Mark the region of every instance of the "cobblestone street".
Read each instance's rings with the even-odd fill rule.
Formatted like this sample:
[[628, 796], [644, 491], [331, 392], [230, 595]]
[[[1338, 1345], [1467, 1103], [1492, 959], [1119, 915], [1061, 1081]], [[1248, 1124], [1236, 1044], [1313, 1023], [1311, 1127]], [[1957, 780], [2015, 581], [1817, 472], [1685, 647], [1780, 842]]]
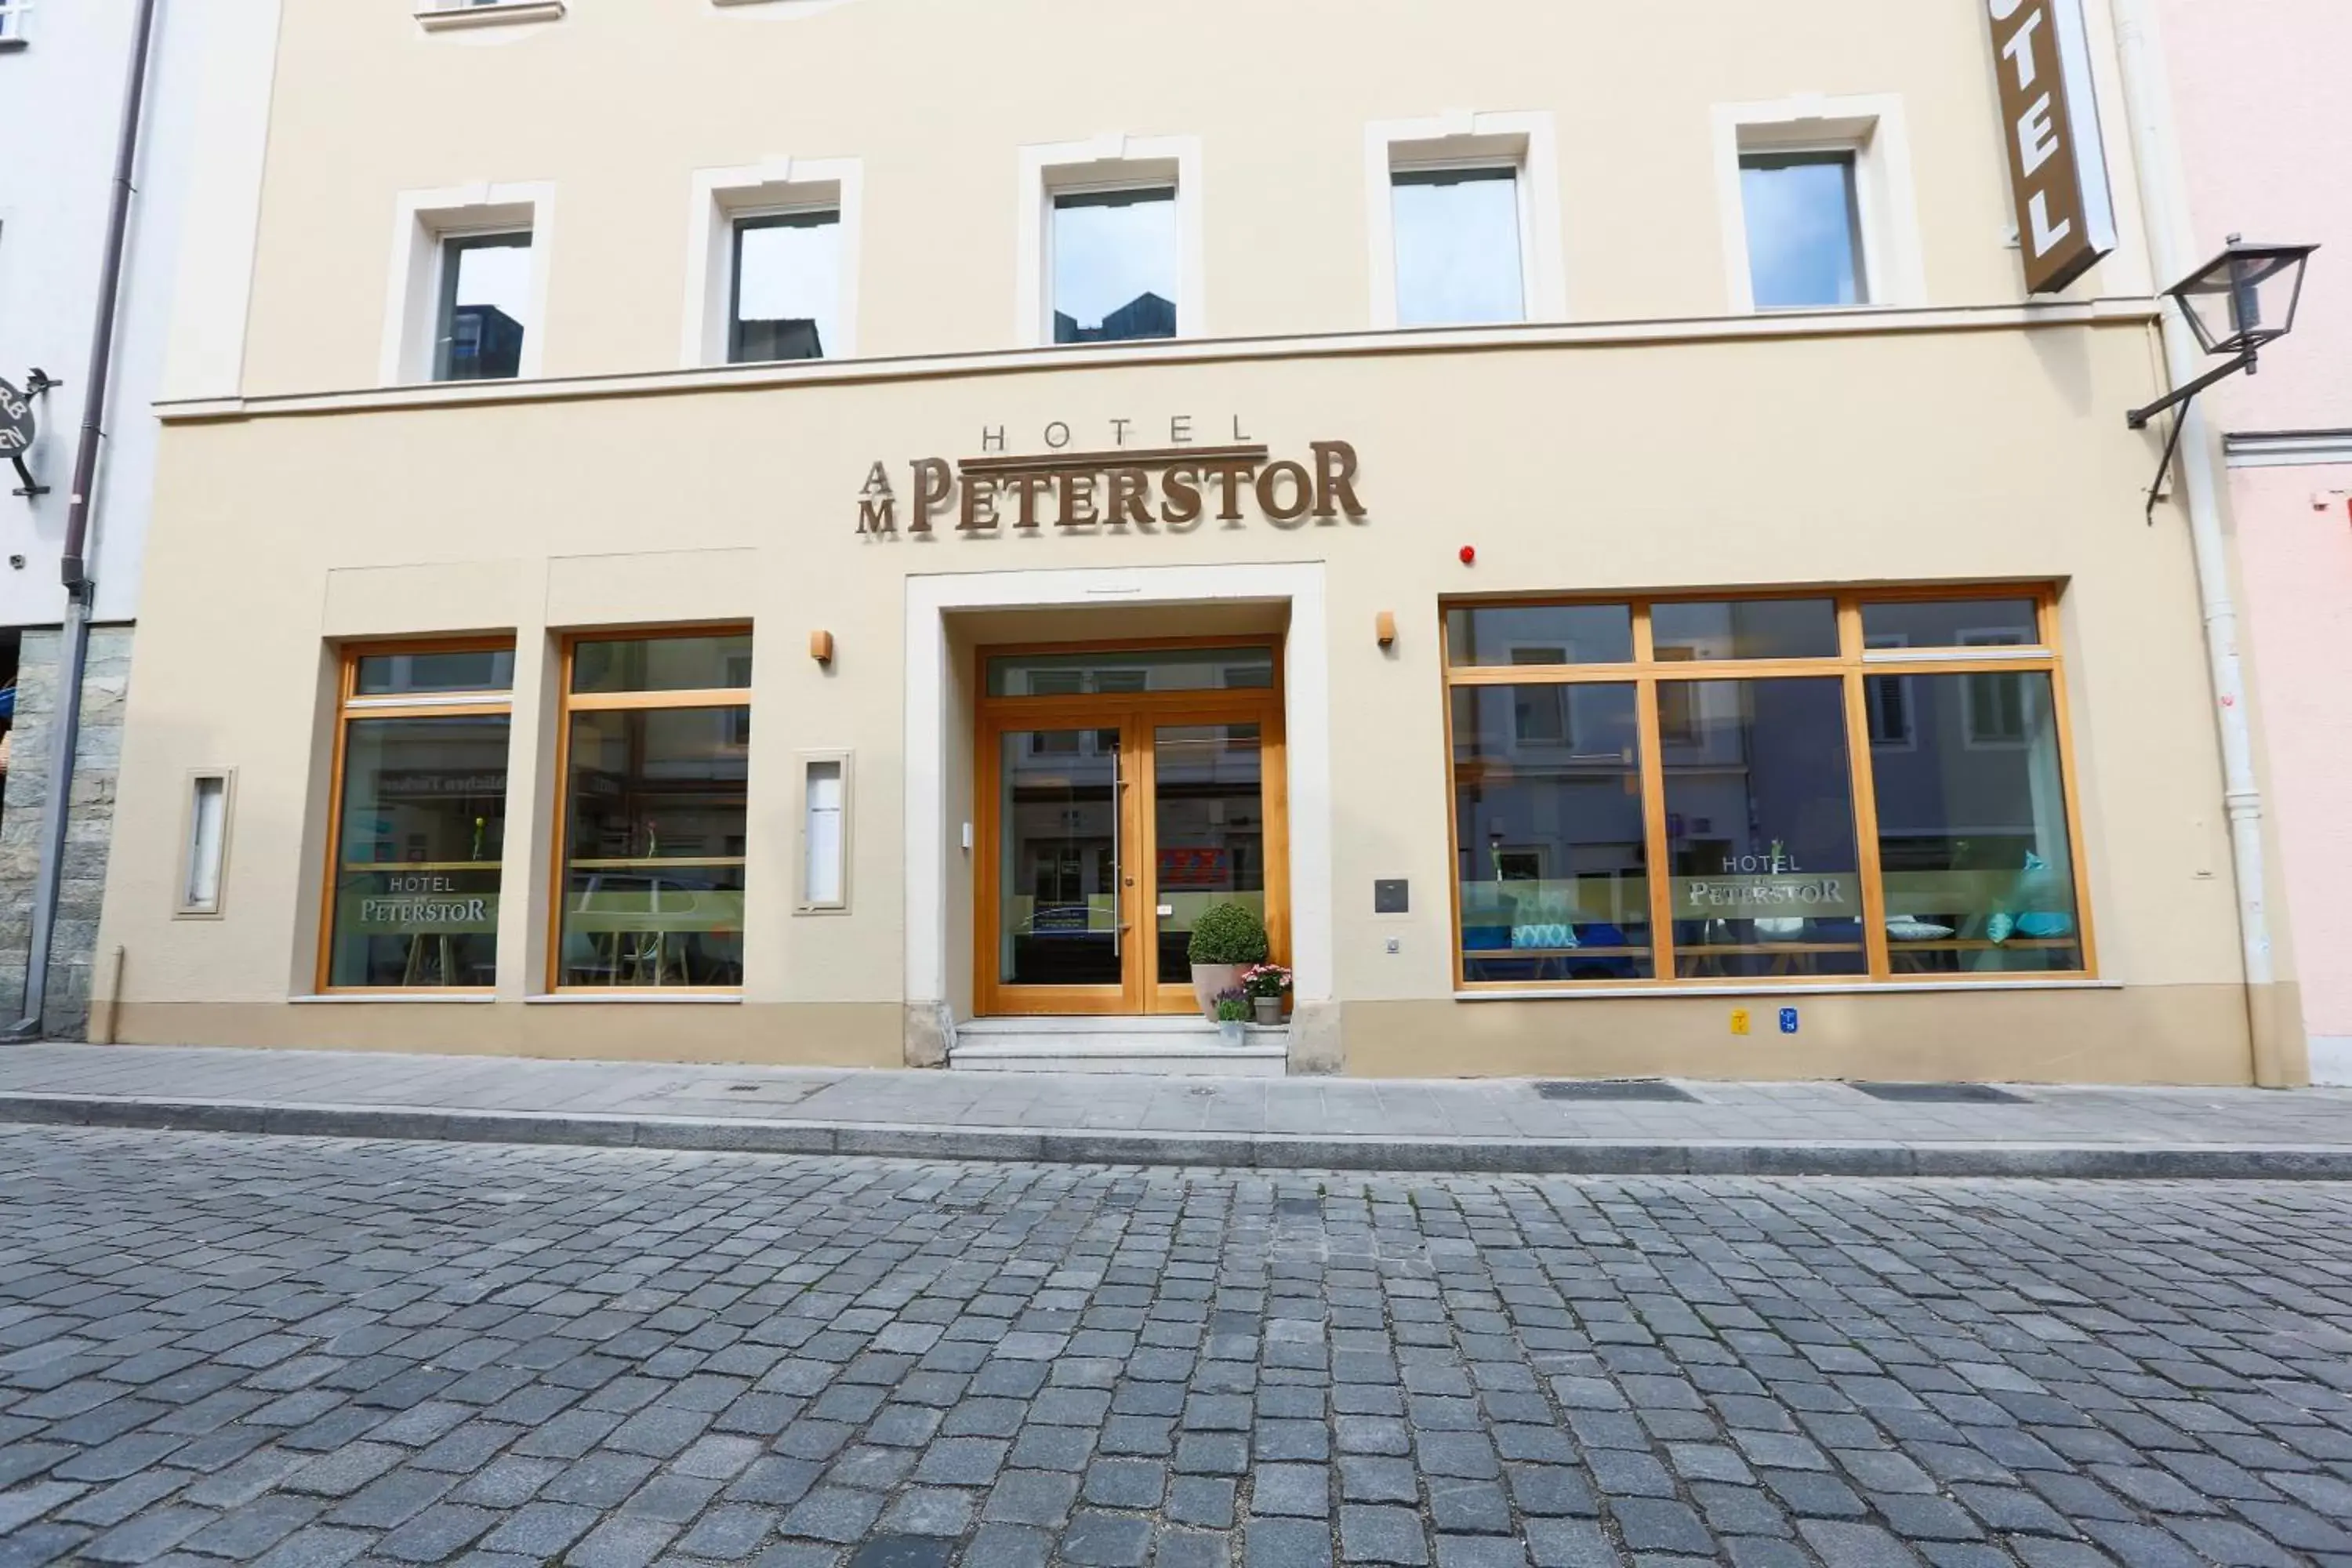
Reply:
[[61, 1562], [269, 1564], [761, 1563], [769, 1568], [1026, 1566], [1515, 1568], [1709, 1559], [1742, 1565], [2352, 1563], [2352, 1195], [2345, 1185], [1325, 1176], [326, 1141], [0, 1128], [0, 1568]]

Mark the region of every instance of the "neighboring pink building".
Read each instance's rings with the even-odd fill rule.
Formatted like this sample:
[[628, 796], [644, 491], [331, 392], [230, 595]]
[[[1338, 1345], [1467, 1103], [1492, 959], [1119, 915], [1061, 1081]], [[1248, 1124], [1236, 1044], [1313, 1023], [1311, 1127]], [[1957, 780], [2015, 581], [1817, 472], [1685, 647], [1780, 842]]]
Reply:
[[2344, 0], [2161, 0], [2158, 10], [2191, 223], [2204, 253], [2217, 252], [2232, 232], [2254, 241], [2317, 243], [2326, 247], [2311, 261], [2296, 331], [2263, 358], [2258, 375], [2227, 382], [2205, 406], [2227, 441], [2230, 520], [2238, 555], [2239, 585], [2278, 858], [2269, 884], [2273, 909], [2283, 904], [2291, 927], [2315, 1081], [2352, 1082], [2352, 117], [2341, 88], [2342, 65], [2352, 58], [2352, 5]]

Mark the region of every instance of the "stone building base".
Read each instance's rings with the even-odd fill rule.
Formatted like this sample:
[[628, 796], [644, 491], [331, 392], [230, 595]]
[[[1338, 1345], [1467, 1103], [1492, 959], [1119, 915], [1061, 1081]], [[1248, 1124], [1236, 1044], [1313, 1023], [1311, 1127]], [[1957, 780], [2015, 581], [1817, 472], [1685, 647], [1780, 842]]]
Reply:
[[[103, 625], [90, 628], [76, 766], [43, 1022], [49, 1037], [80, 1038], [87, 1031], [93, 960], [113, 821], [134, 627]], [[57, 721], [60, 631], [46, 627], [23, 633], [19, 650], [18, 689], [5, 793], [0, 795], [0, 1009], [2, 1028], [22, 1017], [33, 903], [47, 805], [47, 777]]]

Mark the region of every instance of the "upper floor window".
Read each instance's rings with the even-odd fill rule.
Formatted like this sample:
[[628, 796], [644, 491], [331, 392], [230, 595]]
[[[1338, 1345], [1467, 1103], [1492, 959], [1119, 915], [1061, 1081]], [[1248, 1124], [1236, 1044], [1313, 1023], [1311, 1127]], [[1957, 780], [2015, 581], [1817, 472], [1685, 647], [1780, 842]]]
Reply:
[[1758, 310], [1851, 306], [1869, 302], [1853, 153], [1849, 151], [1743, 153], [1738, 163], [1753, 300]]
[[0, 0], [0, 49], [21, 47], [25, 42], [24, 30], [26, 15], [32, 9], [32, 0]]
[[1916, 306], [1926, 302], [1918, 222], [1903, 101], [1894, 94], [1717, 105], [1714, 124], [1728, 300], [1733, 312]]
[[733, 224], [733, 263], [728, 359], [731, 363], [821, 359], [838, 353], [837, 310], [841, 296], [840, 258], [841, 215], [836, 207], [742, 217]]
[[384, 385], [539, 376], [554, 197], [552, 184], [471, 184], [399, 194], [378, 375]]
[[1464, 326], [1564, 320], [1568, 314], [1561, 246], [1559, 176], [1552, 117], [1545, 112], [1454, 112], [1426, 119], [1372, 122], [1366, 126], [1365, 158], [1371, 321], [1374, 328]]
[[1176, 136], [1143, 138], [1110, 133], [1084, 142], [1021, 147], [1021, 204], [1016, 258], [1015, 342], [1024, 346], [1113, 342], [1202, 336], [1206, 330], [1203, 287], [1204, 243], [1201, 205], [1202, 153], [1198, 138]]
[[1176, 192], [1172, 185], [1149, 188], [1056, 193], [1054, 198], [1052, 226], [1054, 342], [1058, 344], [1171, 338], [1178, 334], [1178, 247]]
[[1500, 166], [1402, 169], [1391, 174], [1396, 262], [1397, 314], [1399, 326], [1473, 324], [1524, 321], [1527, 310], [1522, 272], [1518, 170], [1507, 164]]
[[531, 234], [524, 232], [451, 237], [441, 241], [441, 287], [436, 322], [433, 379], [440, 382], [513, 378], [520, 374], [531, 289]]

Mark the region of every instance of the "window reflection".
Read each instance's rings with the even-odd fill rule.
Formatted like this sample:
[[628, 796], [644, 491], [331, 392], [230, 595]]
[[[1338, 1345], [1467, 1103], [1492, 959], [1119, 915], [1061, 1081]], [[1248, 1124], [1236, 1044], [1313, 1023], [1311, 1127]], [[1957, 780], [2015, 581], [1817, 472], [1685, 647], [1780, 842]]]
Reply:
[[838, 341], [836, 315], [840, 295], [838, 211], [825, 210], [741, 219], [735, 226], [734, 295], [730, 342], [730, 363], [822, 359]]
[[1468, 981], [1648, 979], [1654, 974], [1634, 686], [1612, 684], [1458, 687], [1453, 692], [1456, 827], [1464, 971]]
[[1872, 750], [1890, 960], [1895, 973], [2072, 971], [2083, 965], [2051, 677], [2043, 671], [1870, 677], [1869, 686], [1900, 679], [1910, 726], [1906, 746]]
[[1847, 306], [1867, 302], [1855, 179], [1855, 157], [1851, 152], [1748, 153], [1738, 160], [1754, 304], [1759, 310]]
[[1392, 206], [1399, 325], [1405, 326], [1512, 322], [1525, 319], [1517, 171], [1510, 167], [1405, 171], [1392, 174]]
[[354, 718], [346, 722], [328, 984], [339, 987], [483, 987], [494, 984], [510, 719], [502, 715]]
[[561, 936], [563, 983], [569, 984], [733, 986], [743, 980], [742, 925], [747, 839], [748, 706], [582, 711], [571, 715], [564, 901]]
[[515, 377], [520, 372], [531, 284], [531, 235], [524, 233], [453, 237], [443, 242], [442, 287], [436, 342], [435, 380], [443, 382]]
[[1661, 703], [1674, 690], [1691, 714], [1691, 740], [1664, 742], [1664, 759], [1676, 975], [1684, 978], [1859, 974], [1868, 969], [1861, 921], [1864, 910], [1848, 758], [1843, 682], [1833, 677], [1661, 683]]
[[1178, 258], [1175, 190], [1163, 188], [1064, 194], [1055, 196], [1052, 217], [1054, 341], [1057, 344], [1172, 338], [1177, 334]]

